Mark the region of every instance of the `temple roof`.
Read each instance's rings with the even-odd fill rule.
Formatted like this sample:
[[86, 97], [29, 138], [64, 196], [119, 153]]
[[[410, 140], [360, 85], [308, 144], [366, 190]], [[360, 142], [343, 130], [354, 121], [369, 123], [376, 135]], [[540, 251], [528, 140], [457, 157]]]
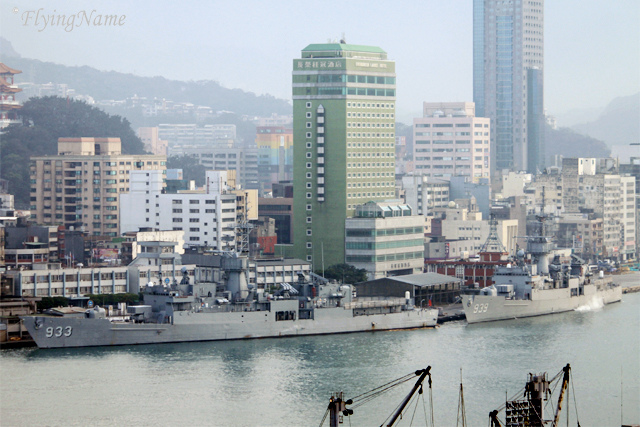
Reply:
[[0, 62], [0, 74], [17, 74], [22, 73], [22, 71], [11, 68]]
[[17, 87], [13, 87], [11, 86], [16, 86], [8, 83], [5, 79], [0, 76], [0, 92], [5, 93], [15, 93], [23, 91], [21, 90], [23, 89]]

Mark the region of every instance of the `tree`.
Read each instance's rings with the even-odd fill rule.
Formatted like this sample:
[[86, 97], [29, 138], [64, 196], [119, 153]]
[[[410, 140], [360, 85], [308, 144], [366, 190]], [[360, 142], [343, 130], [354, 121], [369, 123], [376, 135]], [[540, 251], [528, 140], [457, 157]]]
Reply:
[[140, 154], [144, 152], [142, 141], [136, 136], [127, 120], [119, 116], [112, 116], [81, 101], [49, 96], [29, 99], [18, 112], [22, 123], [9, 126], [2, 135], [0, 142], [0, 177], [10, 181], [10, 190], [15, 196], [15, 202], [18, 207], [28, 207], [30, 190], [29, 173], [30, 156], [57, 155], [57, 142], [59, 137], [117, 137], [121, 139], [123, 153], [132, 154]]
[[[324, 271], [324, 277], [327, 279], [350, 284], [358, 283], [367, 281], [367, 274], [365, 269], [359, 269], [349, 264], [337, 264], [329, 267]], [[321, 270], [316, 272], [316, 274], [323, 275]]]
[[204, 165], [201, 165], [196, 157], [192, 156], [172, 156], [167, 158], [167, 169], [182, 169], [183, 173], [183, 180], [194, 180], [197, 186], [203, 186], [205, 183], [205, 173], [207, 169]]

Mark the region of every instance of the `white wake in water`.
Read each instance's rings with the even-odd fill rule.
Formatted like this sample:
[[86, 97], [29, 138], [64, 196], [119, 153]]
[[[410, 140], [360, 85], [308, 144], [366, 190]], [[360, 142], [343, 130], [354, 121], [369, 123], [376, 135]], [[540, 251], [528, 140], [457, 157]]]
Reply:
[[580, 312], [585, 312], [598, 310], [603, 308], [604, 306], [604, 302], [602, 298], [594, 296], [587, 304], [580, 306], [574, 310]]

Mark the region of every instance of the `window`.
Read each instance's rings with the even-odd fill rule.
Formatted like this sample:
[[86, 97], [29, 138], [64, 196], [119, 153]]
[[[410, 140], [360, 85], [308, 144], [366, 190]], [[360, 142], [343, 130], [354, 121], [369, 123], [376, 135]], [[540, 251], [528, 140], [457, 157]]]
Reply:
[[311, 182], [307, 182], [306, 184], [306, 188], [309, 189], [313, 188], [312, 187], [312, 183]]
[[199, 222], [199, 218], [190, 218], [189, 221], [191, 223], [195, 223]]
[[306, 152], [306, 158], [312, 158], [312, 153], [310, 152]]
[[295, 321], [296, 319], [296, 312], [294, 311], [277, 311], [275, 314], [275, 320], [278, 321]]
[[312, 103], [311, 102], [307, 102], [306, 104], [306, 108], [310, 108], [312, 107]]
[[312, 217], [306, 217], [306, 223], [312, 223]]
[[312, 249], [312, 243], [310, 242], [306, 242], [306, 248], [308, 249]]
[[308, 236], [312, 236], [312, 231], [311, 229], [307, 229], [306, 231], [306, 235]]
[[306, 134], [306, 138], [312, 138], [312, 134], [311, 132], [307, 132]]
[[309, 192], [306, 193], [306, 198], [308, 199], [312, 198], [312, 194]]
[[306, 118], [310, 118], [312, 117], [312, 113], [311, 112], [307, 112], [306, 114]]

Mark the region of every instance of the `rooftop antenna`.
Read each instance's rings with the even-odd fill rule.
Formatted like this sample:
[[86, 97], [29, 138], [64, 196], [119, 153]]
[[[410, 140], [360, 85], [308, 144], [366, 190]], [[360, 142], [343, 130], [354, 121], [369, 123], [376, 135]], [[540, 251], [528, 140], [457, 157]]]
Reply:
[[346, 44], [346, 41], [345, 32], [342, 32], [341, 38], [340, 40], [340, 44]]

